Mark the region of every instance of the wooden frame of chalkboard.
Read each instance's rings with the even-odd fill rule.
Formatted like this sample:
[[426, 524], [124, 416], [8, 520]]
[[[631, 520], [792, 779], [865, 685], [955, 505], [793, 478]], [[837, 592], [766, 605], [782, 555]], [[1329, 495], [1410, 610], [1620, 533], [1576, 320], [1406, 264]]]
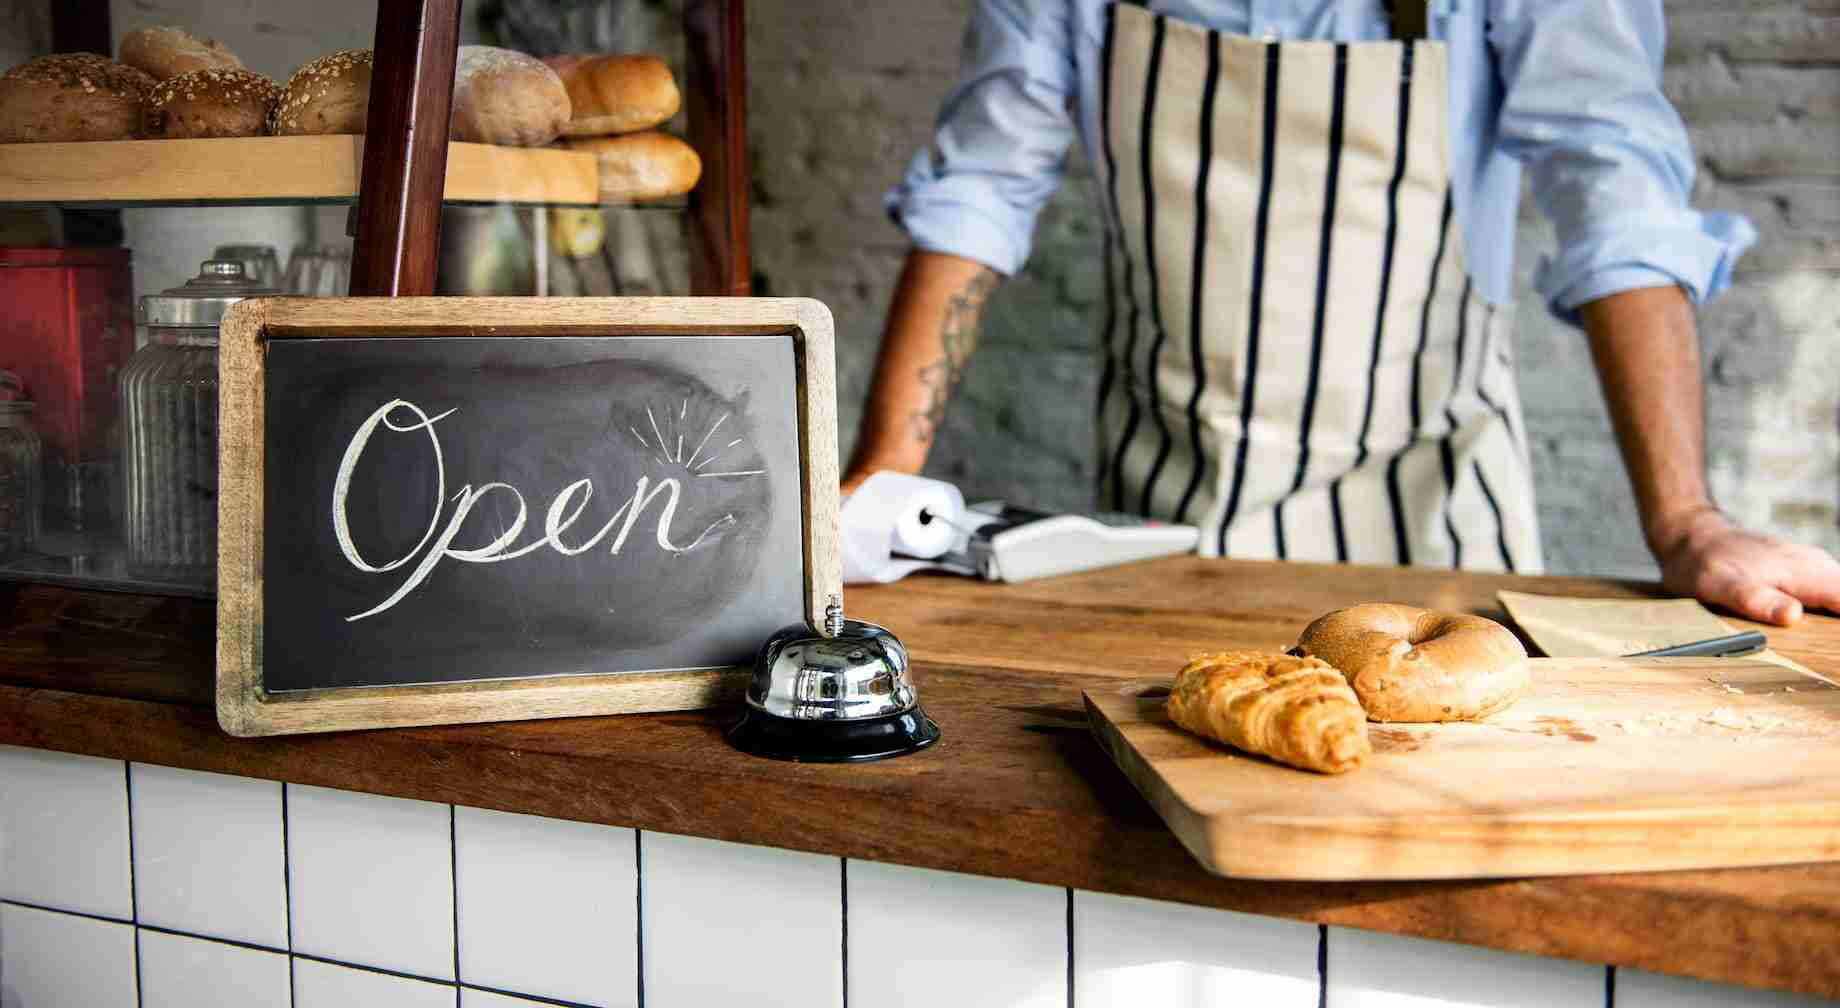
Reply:
[[[229, 734], [246, 736], [687, 709], [738, 699], [748, 676], [744, 665], [578, 672], [509, 667], [486, 678], [403, 684], [350, 683], [328, 688], [270, 690], [264, 677], [265, 625], [264, 539], [278, 517], [265, 514], [265, 480], [275, 471], [265, 467], [269, 443], [269, 358], [293, 341], [340, 339], [344, 345], [385, 340], [551, 337], [713, 337], [696, 359], [713, 360], [724, 351], [723, 336], [790, 336], [796, 388], [796, 446], [778, 446], [785, 458], [796, 458], [801, 555], [761, 561], [802, 564], [803, 586], [793, 584], [786, 597], [813, 628], [824, 629], [828, 610], [841, 607], [842, 578], [838, 538], [839, 504], [833, 325], [829, 310], [816, 300], [789, 298], [432, 298], [256, 299], [235, 305], [221, 326], [217, 674], [217, 719]], [[561, 502], [551, 502], [550, 537], [561, 544], [554, 527]], [[392, 431], [413, 430], [386, 417]], [[285, 347], [296, 361], [305, 347]], [[635, 514], [645, 506], [642, 481]]]

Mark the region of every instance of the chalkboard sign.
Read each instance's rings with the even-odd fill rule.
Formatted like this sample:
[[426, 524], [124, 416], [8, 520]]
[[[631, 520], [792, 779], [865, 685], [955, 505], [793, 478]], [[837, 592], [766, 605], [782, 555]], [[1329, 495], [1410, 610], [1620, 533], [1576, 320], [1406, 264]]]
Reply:
[[821, 304], [803, 299], [269, 299], [240, 303], [223, 325], [218, 677], [218, 719], [231, 734], [248, 735], [686, 708], [736, 695], [754, 651], [773, 630], [803, 620], [821, 628], [841, 597], [836, 549], [837, 473], [831, 319]]

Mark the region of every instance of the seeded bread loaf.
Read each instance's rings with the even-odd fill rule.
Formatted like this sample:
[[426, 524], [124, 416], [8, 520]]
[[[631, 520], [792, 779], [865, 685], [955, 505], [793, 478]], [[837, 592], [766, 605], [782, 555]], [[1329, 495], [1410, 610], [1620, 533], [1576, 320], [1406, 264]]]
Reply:
[[176, 26], [157, 26], [130, 31], [123, 38], [119, 49], [121, 62], [146, 72], [156, 80], [165, 80], [202, 69], [241, 69], [244, 63], [222, 43], [212, 39], [201, 39]]
[[140, 130], [144, 98], [155, 82], [145, 72], [99, 55], [78, 53], [39, 57], [0, 74], [0, 143], [90, 141], [132, 139]]
[[281, 92], [275, 82], [262, 75], [239, 69], [203, 69], [157, 83], [146, 100], [144, 135], [150, 138], [250, 137], [263, 135]]
[[290, 77], [276, 106], [271, 122], [271, 132], [279, 135], [363, 134], [366, 128], [373, 59], [371, 50], [345, 50], [317, 58], [303, 65]]
[[520, 146], [541, 146], [554, 141], [570, 118], [570, 99], [559, 76], [541, 60], [515, 51], [496, 47], [469, 45], [458, 49], [453, 95], [451, 136], [452, 140]]

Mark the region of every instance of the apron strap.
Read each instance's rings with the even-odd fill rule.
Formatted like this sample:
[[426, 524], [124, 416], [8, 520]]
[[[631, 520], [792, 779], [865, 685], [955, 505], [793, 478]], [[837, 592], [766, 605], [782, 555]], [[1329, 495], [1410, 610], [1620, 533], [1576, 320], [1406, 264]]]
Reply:
[[1392, 22], [1392, 34], [1395, 39], [1408, 41], [1428, 38], [1429, 8], [1430, 0], [1386, 0], [1385, 4]]

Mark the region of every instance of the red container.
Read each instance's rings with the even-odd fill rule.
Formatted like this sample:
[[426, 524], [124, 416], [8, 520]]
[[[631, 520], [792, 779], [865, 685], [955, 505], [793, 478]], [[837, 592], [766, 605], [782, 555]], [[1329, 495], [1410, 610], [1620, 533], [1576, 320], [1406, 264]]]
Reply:
[[36, 406], [32, 420], [43, 441], [48, 526], [83, 531], [108, 524], [113, 484], [117, 372], [134, 347], [130, 252], [121, 248], [0, 248], [0, 359], [0, 366], [23, 377]]

